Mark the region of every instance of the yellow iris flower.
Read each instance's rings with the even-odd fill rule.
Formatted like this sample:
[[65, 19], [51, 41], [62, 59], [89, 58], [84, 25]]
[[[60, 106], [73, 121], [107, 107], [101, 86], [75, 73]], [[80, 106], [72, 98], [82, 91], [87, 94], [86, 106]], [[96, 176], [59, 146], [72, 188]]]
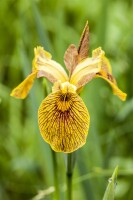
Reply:
[[82, 87], [94, 78], [100, 77], [107, 81], [111, 85], [114, 94], [118, 96], [123, 102], [126, 98], [126, 94], [121, 91], [117, 86], [116, 82], [112, 74], [111, 67], [109, 62], [105, 55], [104, 51], [100, 47], [96, 49], [92, 52], [92, 57], [88, 57], [89, 35], [89, 29], [87, 22], [83, 31], [78, 49], [74, 44], [70, 45], [65, 53], [64, 58], [64, 62], [69, 73], [69, 76], [62, 66], [58, 63], [53, 60], [51, 54], [46, 51], [40, 46], [34, 49], [35, 56], [33, 60], [33, 64], [32, 73], [20, 84], [11, 92], [11, 96], [22, 99], [26, 97], [30, 90], [36, 77], [38, 78], [43, 77], [47, 78], [52, 84], [53, 82], [52, 93], [47, 96], [42, 102], [39, 108], [38, 113], [38, 121], [41, 134], [45, 141], [50, 144], [51, 148], [55, 151], [60, 152], [64, 152], [69, 153], [74, 151], [81, 147], [85, 144], [90, 122], [90, 117], [87, 109], [79, 94]]

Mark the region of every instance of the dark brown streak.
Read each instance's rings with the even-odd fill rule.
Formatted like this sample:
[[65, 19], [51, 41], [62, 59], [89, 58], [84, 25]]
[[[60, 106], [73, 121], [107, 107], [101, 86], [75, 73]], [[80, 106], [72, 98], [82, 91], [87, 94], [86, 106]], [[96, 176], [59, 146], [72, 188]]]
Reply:
[[84, 59], [88, 57], [89, 51], [89, 30], [88, 21], [87, 21], [84, 29], [82, 33], [81, 38], [79, 44], [78, 50], [79, 58], [79, 62]]

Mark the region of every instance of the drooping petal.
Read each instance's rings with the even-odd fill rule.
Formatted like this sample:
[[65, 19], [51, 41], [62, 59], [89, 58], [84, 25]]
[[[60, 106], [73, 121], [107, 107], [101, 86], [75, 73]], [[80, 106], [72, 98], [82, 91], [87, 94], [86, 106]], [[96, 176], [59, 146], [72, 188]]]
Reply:
[[[122, 92], [119, 88], [118, 89], [117, 83], [115, 79], [112, 74], [112, 69], [109, 61], [105, 56], [104, 54], [101, 58], [101, 68], [100, 72], [97, 73], [95, 77], [100, 77], [107, 81], [111, 86], [113, 90], [113, 93], [119, 97], [120, 99], [124, 101], [125, 99], [126, 101], [126, 98], [127, 94]], [[99, 48], [93, 51], [93, 57], [97, 57], [98, 56], [100, 51], [101, 51], [101, 48]]]
[[43, 138], [46, 142], [50, 144], [53, 150], [57, 152], [62, 152], [69, 153], [74, 151], [81, 147], [85, 144], [89, 126], [90, 120], [89, 114], [85, 105], [80, 97], [75, 93], [67, 93], [63, 94], [60, 90], [59, 92], [52, 93], [45, 98], [41, 104], [38, 113], [38, 119], [40, 131]]
[[94, 57], [94, 56], [91, 58], [87, 58], [85, 59], [77, 65], [75, 69], [72, 74], [70, 81], [70, 83], [76, 85], [77, 88], [79, 88], [83, 86], [91, 80], [96, 74], [97, 73], [101, 70], [101, 57], [103, 56], [104, 52], [101, 50], [98, 55]]
[[42, 48], [44, 47], [38, 47], [34, 49], [35, 54], [35, 58], [33, 60], [33, 68], [34, 68], [38, 69], [38, 73], [37, 75], [38, 79], [40, 77], [45, 77], [50, 81], [53, 83], [57, 81], [58, 80], [62, 80], [60, 81], [64, 82], [68, 80], [68, 76], [62, 66], [53, 60], [51, 59], [51, 55]]
[[96, 77], [98, 77], [102, 78], [108, 82], [112, 88], [113, 90], [113, 94], [117, 95], [122, 101], [125, 101], [127, 96], [127, 94], [123, 92], [119, 89], [115, 80], [111, 74], [100, 73], [102, 74], [97, 74]]
[[31, 73], [28, 77], [15, 88], [13, 89], [10, 95], [16, 98], [25, 99], [28, 94], [32, 86], [37, 74], [37, 70], [35, 70], [35, 71]]

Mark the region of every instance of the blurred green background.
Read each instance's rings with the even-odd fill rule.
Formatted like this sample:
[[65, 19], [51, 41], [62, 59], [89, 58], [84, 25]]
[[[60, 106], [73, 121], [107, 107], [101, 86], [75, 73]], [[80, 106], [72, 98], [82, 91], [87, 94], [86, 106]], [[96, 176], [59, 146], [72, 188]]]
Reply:
[[[54, 198], [53, 193], [53, 184], [54, 186], [52, 156], [49, 145], [44, 142], [39, 132], [37, 121], [37, 110], [46, 93], [50, 88], [49, 83], [45, 80], [40, 79], [36, 81], [27, 99], [23, 100], [18, 100], [9, 96], [12, 89], [16, 86], [30, 73], [33, 56], [33, 49], [38, 45], [44, 46], [44, 48], [52, 53], [53, 59], [59, 62], [64, 66], [63, 59], [64, 53], [69, 44], [73, 43], [77, 45], [82, 31], [87, 20], [88, 20], [90, 29], [90, 57], [92, 49], [101, 46], [105, 51], [108, 58], [110, 59], [114, 75], [120, 88], [128, 94], [127, 102], [121, 102], [117, 97], [113, 95], [110, 87], [104, 80], [96, 79], [86, 85], [81, 95], [89, 110], [91, 118], [89, 134], [86, 145], [77, 152], [77, 161], [74, 173], [74, 185], [73, 200], [101, 200], [109, 179], [116, 165], [119, 165], [119, 172], [116, 190], [116, 200], [133, 200], [133, 63], [133, 0], [95, 0], [91, 1], [85, 0], [69, 0], [65, 1], [61, 0], [38, 0], [34, 1], [30, 0], [2, 0], [0, 3], [0, 200], [26, 200], [31, 199], [35, 200], [44, 199], [50, 200]], [[62, 187], [65, 183], [65, 157], [63, 153], [58, 153], [57, 156], [61, 194], [61, 199], [64, 200], [65, 192]]]

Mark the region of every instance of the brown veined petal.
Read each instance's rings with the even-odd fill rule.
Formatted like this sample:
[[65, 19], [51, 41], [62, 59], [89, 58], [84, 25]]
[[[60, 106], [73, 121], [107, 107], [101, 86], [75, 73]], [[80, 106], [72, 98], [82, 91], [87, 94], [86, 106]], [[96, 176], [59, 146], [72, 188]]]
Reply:
[[38, 114], [38, 119], [40, 131], [43, 138], [46, 142], [50, 144], [52, 149], [57, 152], [62, 152], [69, 153], [74, 151], [81, 147], [85, 144], [89, 126], [90, 120], [89, 114], [85, 105], [80, 97], [75, 93], [69, 93], [63, 94], [63, 93], [59, 91], [59, 92], [52, 93], [45, 98], [42, 102], [39, 109]]
[[89, 29], [88, 22], [87, 20], [85, 27], [81, 36], [79, 45], [78, 50], [79, 58], [78, 56], [79, 62], [84, 59], [88, 57], [89, 51]]
[[[127, 94], [122, 92], [118, 87], [115, 79], [112, 75], [112, 69], [109, 61], [105, 56], [105, 54], [103, 54], [103, 56], [101, 58], [101, 68], [100, 72], [97, 73], [95, 77], [100, 77], [107, 81], [111, 86], [113, 90], [113, 93], [119, 97], [120, 99], [124, 101], [125, 99], [126, 101], [126, 98]], [[102, 50], [100, 46], [98, 49], [97, 47], [97, 49], [93, 51], [93, 57], [96, 58]]]
[[101, 71], [101, 61], [104, 55], [104, 51], [100, 48], [97, 48], [95, 51], [97, 51], [97, 49], [99, 49], [98, 50], [97, 55], [96, 53], [95, 55], [93, 50], [92, 56], [91, 58], [87, 58], [85, 59], [77, 65], [71, 76], [70, 81], [70, 83], [76, 86], [77, 88], [78, 89], [82, 87], [94, 78], [97, 73]]
[[35, 54], [35, 58], [33, 60], [33, 69], [37, 69], [38, 71], [37, 78], [41, 77], [45, 77], [50, 81], [53, 83], [59, 80], [62, 80], [60, 81], [64, 82], [68, 80], [68, 76], [63, 68], [60, 64], [55, 61], [51, 59], [51, 54], [50, 54], [43, 49], [43, 47], [38, 47], [34, 49]]
[[76, 46], [73, 44], [71, 44], [66, 51], [64, 55], [64, 62], [66, 66], [66, 67], [68, 70], [70, 74], [70, 76], [78, 63], [78, 52]]
[[[86, 59], [77, 65], [77, 66], [73, 72], [70, 79], [70, 83], [74, 85], [78, 88], [79, 88], [83, 86], [92, 79], [94, 75], [100, 71], [101, 69], [100, 59], [99, 58], [95, 59], [92, 58], [88, 58]], [[84, 81], [85, 80], [87, 81]]]
[[32, 86], [37, 74], [37, 70], [36, 70], [30, 74], [26, 79], [15, 88], [13, 89], [10, 95], [10, 96], [14, 96], [13, 97], [22, 99], [26, 98], [26, 97], [28, 94]]
[[97, 74], [96, 77], [98, 77], [102, 78], [108, 82], [111, 86], [113, 90], [113, 93], [119, 97], [122, 101], [125, 101], [127, 96], [127, 94], [123, 92], [119, 89], [115, 80], [111, 74], [107, 73], [102, 73], [101, 71], [101, 74]]

